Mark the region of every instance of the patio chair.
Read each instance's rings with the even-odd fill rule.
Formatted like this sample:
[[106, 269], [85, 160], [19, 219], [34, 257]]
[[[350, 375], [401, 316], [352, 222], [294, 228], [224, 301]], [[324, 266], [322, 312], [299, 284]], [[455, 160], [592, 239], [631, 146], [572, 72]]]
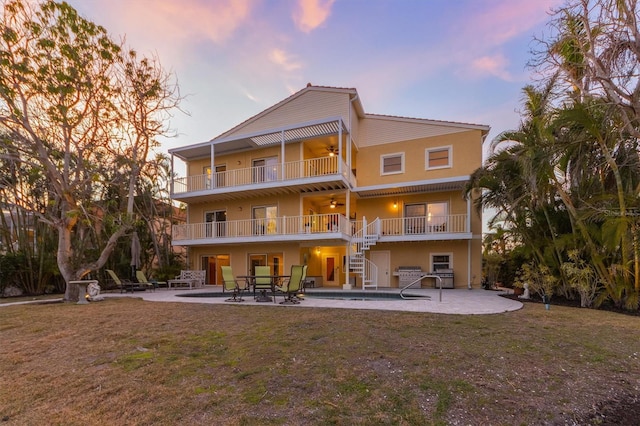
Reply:
[[114, 271], [109, 269], [104, 270], [107, 272], [113, 282], [120, 288], [121, 292], [129, 291], [133, 292], [137, 284], [127, 279], [120, 279]]
[[279, 304], [300, 304], [297, 294], [302, 290], [302, 284], [305, 278], [307, 265], [292, 265], [291, 272], [289, 280], [280, 286], [276, 287], [277, 290], [283, 293], [285, 299]]
[[273, 280], [271, 276], [271, 266], [256, 266], [254, 274], [255, 275], [254, 282], [254, 286], [253, 291], [254, 299], [257, 299], [256, 295], [256, 291], [260, 291], [262, 296], [266, 296], [267, 291], [272, 291], [273, 301], [275, 302], [274, 286], [272, 285]]
[[246, 288], [246, 281], [236, 279], [233, 274], [231, 266], [221, 266], [222, 273], [223, 279], [223, 291], [229, 291], [233, 292], [232, 297], [225, 301], [232, 302], [241, 302], [245, 299], [242, 299], [242, 294]]
[[301, 281], [301, 289], [299, 293], [297, 294], [304, 293], [305, 293], [305, 285], [307, 278], [307, 271], [308, 265], [304, 264], [306, 265], [303, 265], [303, 273]]
[[167, 282], [161, 282], [154, 280], [148, 280], [145, 275], [143, 271], [137, 270], [136, 273], [136, 278], [138, 281], [138, 283], [151, 289], [155, 291], [156, 288], [161, 285], [167, 286]]

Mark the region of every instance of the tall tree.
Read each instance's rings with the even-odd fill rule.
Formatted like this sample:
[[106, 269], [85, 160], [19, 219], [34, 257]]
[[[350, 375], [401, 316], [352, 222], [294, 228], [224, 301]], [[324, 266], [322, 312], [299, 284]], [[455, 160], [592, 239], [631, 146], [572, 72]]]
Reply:
[[[126, 51], [109, 37], [105, 29], [81, 17], [70, 5], [49, 0], [33, 5], [25, 0], [8, 0], [3, 2], [3, 13], [0, 19], [0, 126], [8, 135], [21, 162], [44, 175], [48, 184], [47, 209], [38, 208], [28, 197], [22, 197], [15, 202], [39, 214], [39, 219], [55, 228], [58, 236], [57, 264], [66, 282], [79, 279], [103, 266], [119, 239], [130, 230], [133, 222], [133, 200], [141, 163], [145, 160], [156, 137], [168, 131], [163, 124], [169, 110], [178, 104], [177, 88], [155, 60], [138, 60], [134, 52]], [[110, 185], [107, 177], [126, 183], [130, 202], [112, 218], [106, 217], [105, 200], [100, 198], [101, 189]], [[98, 236], [105, 221], [116, 223], [106, 241], [101, 241]], [[68, 285], [64, 297], [69, 301], [76, 297]]]

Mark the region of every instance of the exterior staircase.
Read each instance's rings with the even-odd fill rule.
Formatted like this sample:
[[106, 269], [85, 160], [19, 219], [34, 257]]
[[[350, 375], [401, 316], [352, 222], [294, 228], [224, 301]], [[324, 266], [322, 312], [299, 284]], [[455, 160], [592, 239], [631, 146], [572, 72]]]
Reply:
[[361, 276], [362, 285], [362, 289], [372, 288], [377, 290], [377, 276], [378, 270], [376, 265], [364, 256], [366, 252], [372, 246], [376, 244], [380, 235], [381, 222], [378, 217], [370, 223], [367, 223], [366, 218], [363, 217], [363, 225], [361, 229], [352, 236], [349, 247], [349, 252], [350, 269]]

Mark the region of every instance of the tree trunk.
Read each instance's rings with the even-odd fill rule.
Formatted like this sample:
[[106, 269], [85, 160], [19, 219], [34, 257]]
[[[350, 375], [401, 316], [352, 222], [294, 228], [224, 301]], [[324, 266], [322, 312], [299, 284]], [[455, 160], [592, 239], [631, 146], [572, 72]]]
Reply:
[[77, 279], [75, 274], [70, 264], [72, 252], [71, 245], [71, 228], [64, 225], [57, 227], [58, 235], [58, 241], [57, 260], [58, 266], [66, 284], [64, 299], [64, 301], [78, 301], [78, 293], [77, 288], [69, 285], [69, 282]]

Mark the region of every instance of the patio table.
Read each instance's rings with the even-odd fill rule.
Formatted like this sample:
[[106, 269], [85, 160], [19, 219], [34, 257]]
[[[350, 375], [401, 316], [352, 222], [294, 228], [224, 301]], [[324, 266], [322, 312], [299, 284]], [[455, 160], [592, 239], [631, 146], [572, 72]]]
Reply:
[[[270, 278], [270, 283], [272, 295], [275, 295], [275, 288], [277, 283], [282, 279], [291, 277], [288, 275], [244, 275], [236, 277], [238, 278], [247, 280], [246, 281], [248, 289], [253, 286], [255, 290], [255, 282], [257, 278]], [[255, 297], [257, 302], [269, 302], [273, 301], [273, 296], [268, 296], [266, 293], [266, 289], [261, 289], [259, 295]]]

